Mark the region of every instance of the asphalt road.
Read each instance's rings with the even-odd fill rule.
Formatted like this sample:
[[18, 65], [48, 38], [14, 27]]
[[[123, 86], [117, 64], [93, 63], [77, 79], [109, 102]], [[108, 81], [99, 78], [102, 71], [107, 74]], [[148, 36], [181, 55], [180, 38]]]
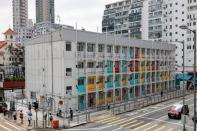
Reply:
[[[140, 109], [135, 111], [129, 112], [123, 114], [112, 116], [110, 113], [106, 115], [106, 114], [92, 118], [92, 122], [83, 126], [78, 127], [66, 130], [64, 131], [132, 131], [182, 131], [183, 127], [182, 120], [173, 119], [169, 119], [167, 115], [167, 111], [171, 105], [172, 106], [175, 103], [182, 103], [182, 98], [178, 98], [176, 99], [170, 100], [165, 102], [154, 105]], [[193, 95], [188, 95], [190, 96], [186, 96], [186, 102], [189, 106], [190, 114], [189, 116], [186, 116], [186, 125], [187, 131], [193, 131], [193, 122], [191, 119], [193, 115]]]

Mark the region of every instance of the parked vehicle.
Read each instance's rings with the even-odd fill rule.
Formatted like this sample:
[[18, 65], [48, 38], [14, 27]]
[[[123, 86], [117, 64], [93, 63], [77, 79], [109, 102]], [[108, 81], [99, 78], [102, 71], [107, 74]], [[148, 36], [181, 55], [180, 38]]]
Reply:
[[173, 105], [172, 105], [168, 111], [168, 117], [172, 119], [173, 118], [181, 119], [181, 114], [188, 115], [189, 114], [189, 110], [188, 105], [184, 105], [184, 106], [181, 104], [175, 104]]

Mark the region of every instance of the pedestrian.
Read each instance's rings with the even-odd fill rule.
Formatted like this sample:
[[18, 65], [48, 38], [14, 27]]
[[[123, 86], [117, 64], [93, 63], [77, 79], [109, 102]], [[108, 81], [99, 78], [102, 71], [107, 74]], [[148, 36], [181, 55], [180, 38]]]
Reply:
[[13, 114], [14, 121], [18, 120], [17, 119], [17, 114], [15, 110]]
[[29, 101], [28, 108], [30, 111], [32, 106], [30, 102]]
[[3, 109], [2, 108], [4, 116], [6, 116], [6, 108], [4, 106]]
[[23, 124], [23, 113], [21, 109], [20, 114], [21, 124]]
[[163, 97], [163, 91], [161, 91], [161, 97]]
[[31, 125], [32, 115], [31, 111], [29, 111], [28, 114], [28, 126], [30, 126]]
[[70, 107], [70, 119], [72, 122], [73, 118], [73, 111]]
[[49, 119], [51, 127], [52, 127], [53, 117], [51, 113], [50, 114]]
[[45, 112], [43, 116], [43, 117], [45, 124], [45, 128], [47, 125], [47, 113]]

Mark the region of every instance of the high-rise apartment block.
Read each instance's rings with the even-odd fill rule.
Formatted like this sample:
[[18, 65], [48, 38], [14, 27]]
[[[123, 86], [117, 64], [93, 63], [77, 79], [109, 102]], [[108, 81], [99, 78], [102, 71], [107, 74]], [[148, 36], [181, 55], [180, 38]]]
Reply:
[[20, 27], [25, 27], [27, 26], [28, 14], [28, 0], [14, 0], [12, 1], [13, 7], [13, 28], [15, 31], [15, 28]]
[[[104, 32], [115, 33], [119, 35], [126, 36], [128, 35], [134, 38], [138, 38], [146, 40], [161, 41], [165, 41], [170, 42], [176, 45], [177, 49], [176, 50], [176, 60], [177, 70], [180, 71], [182, 70], [183, 58], [183, 50], [182, 45], [180, 42], [184, 41], [186, 45], [185, 53], [186, 55], [186, 70], [191, 72], [193, 65], [193, 47], [194, 49], [193, 42], [193, 33], [180, 29], [179, 26], [183, 25], [187, 25], [191, 29], [197, 29], [197, 25], [196, 24], [197, 20], [196, 16], [197, 10], [197, 0], [148, 0], [144, 1], [140, 0], [124, 0], [115, 3], [107, 4], [105, 7], [102, 24], [102, 31]], [[120, 17], [119, 13], [122, 13], [126, 10], [129, 14], [124, 17]], [[127, 3], [128, 8], [124, 8], [125, 4], [120, 3]], [[123, 23], [118, 23], [117, 20], [121, 21]], [[121, 9], [121, 12], [116, 10]], [[124, 20], [128, 20], [125, 23]], [[124, 26], [128, 24], [130, 26]]]
[[55, 15], [54, 10], [55, 12], [54, 7], [54, 0], [36, 0], [36, 23], [47, 21], [51, 21], [49, 22], [54, 23], [55, 21]]

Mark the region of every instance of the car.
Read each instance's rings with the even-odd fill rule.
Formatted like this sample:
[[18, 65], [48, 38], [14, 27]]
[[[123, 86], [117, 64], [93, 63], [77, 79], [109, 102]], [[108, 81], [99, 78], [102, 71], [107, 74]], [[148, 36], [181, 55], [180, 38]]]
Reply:
[[173, 105], [169, 108], [171, 109], [168, 109], [168, 117], [172, 119], [173, 118], [181, 119], [181, 114], [188, 115], [189, 114], [189, 110], [188, 105], [184, 105], [184, 106], [181, 104], [178, 103]]

